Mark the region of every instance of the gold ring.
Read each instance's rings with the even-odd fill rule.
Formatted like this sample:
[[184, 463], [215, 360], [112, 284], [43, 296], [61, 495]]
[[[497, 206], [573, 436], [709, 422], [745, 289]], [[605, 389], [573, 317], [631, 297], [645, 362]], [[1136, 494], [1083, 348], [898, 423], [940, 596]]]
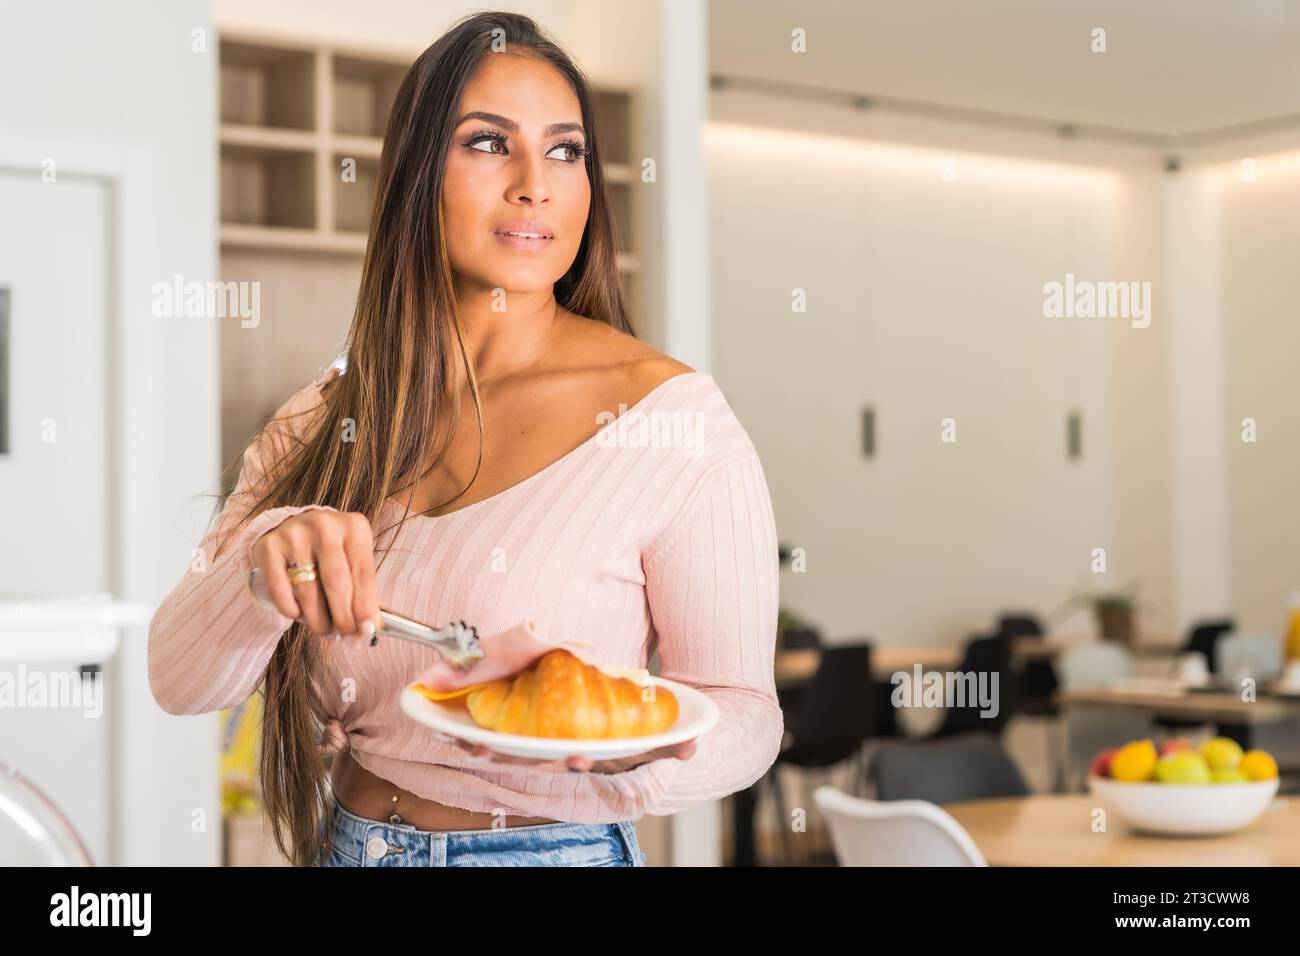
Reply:
[[315, 582], [318, 578], [317, 570], [315, 564], [308, 562], [309, 563], [291, 564], [288, 567], [288, 575], [291, 585], [297, 585]]

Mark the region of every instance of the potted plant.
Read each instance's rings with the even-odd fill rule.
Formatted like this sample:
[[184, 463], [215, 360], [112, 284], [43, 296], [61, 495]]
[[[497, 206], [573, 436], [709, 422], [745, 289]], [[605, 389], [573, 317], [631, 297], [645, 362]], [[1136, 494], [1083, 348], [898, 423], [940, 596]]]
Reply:
[[1136, 642], [1136, 614], [1139, 604], [1137, 597], [1138, 586], [1134, 582], [1122, 589], [1113, 591], [1107, 590], [1080, 593], [1071, 598], [1067, 606], [1086, 606], [1091, 609], [1097, 622], [1102, 640], [1115, 642], [1131, 648]]

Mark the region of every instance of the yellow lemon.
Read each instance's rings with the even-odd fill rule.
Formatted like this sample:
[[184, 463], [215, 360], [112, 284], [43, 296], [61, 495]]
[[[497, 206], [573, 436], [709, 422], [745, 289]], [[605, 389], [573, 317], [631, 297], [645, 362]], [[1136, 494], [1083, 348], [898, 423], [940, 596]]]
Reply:
[[1153, 779], [1158, 759], [1156, 748], [1151, 740], [1143, 740], [1128, 743], [1117, 752], [1110, 765], [1110, 774], [1113, 779], [1129, 782], [1141, 782]]
[[1237, 767], [1243, 755], [1242, 749], [1237, 742], [1225, 737], [1215, 737], [1201, 745], [1200, 752], [1205, 758], [1212, 770], [1221, 770], [1232, 769]]
[[1242, 758], [1238, 767], [1250, 780], [1255, 781], [1271, 779], [1278, 776], [1278, 767], [1274, 758], [1264, 750], [1255, 749], [1246, 752]]

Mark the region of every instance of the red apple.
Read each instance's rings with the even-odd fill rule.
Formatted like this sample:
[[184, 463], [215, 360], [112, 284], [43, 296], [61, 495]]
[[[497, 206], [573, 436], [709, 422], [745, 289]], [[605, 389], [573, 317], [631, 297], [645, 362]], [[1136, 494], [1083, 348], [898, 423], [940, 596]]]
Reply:
[[1175, 738], [1162, 742], [1158, 752], [1161, 758], [1173, 753], [1184, 751], [1192, 751], [1196, 749], [1184, 738]]
[[1108, 749], [1100, 752], [1094, 759], [1091, 765], [1090, 770], [1091, 775], [1101, 777], [1108, 777], [1110, 774], [1110, 764], [1118, 750], [1116, 749]]

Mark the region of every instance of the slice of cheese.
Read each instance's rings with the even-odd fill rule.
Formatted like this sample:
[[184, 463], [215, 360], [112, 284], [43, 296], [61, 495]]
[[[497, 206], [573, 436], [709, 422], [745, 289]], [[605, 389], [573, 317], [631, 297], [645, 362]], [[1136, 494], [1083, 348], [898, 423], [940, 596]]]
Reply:
[[411, 688], [427, 698], [434, 701], [448, 700], [466, 695], [475, 689], [487, 685], [483, 683], [473, 684], [453, 691], [435, 691], [416, 681]]

